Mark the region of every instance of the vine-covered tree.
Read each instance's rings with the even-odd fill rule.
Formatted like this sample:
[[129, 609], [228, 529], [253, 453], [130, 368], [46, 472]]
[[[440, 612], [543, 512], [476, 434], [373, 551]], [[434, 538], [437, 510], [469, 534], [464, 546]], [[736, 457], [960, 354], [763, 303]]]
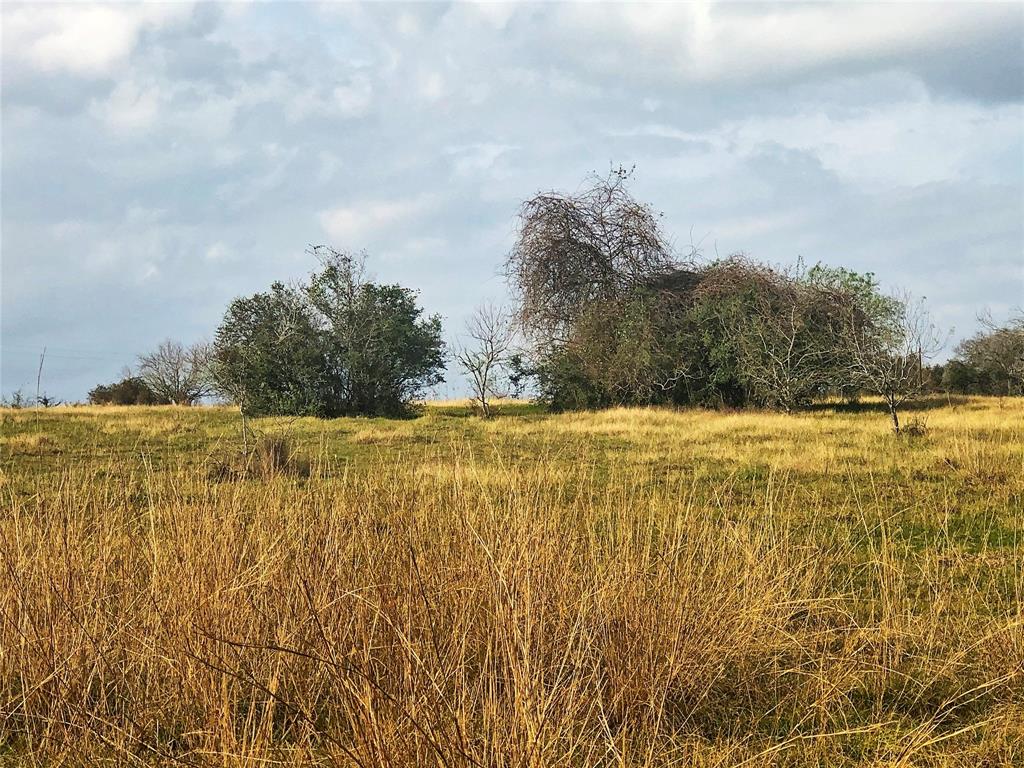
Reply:
[[605, 177], [591, 176], [581, 191], [571, 195], [552, 192], [539, 194], [523, 203], [519, 215], [519, 228], [517, 240], [506, 261], [506, 273], [519, 300], [520, 317], [526, 330], [546, 340], [565, 340], [574, 321], [594, 302], [620, 299], [674, 265], [671, 248], [660, 227], [660, 214], [631, 197], [626, 185], [632, 171], [619, 167]]

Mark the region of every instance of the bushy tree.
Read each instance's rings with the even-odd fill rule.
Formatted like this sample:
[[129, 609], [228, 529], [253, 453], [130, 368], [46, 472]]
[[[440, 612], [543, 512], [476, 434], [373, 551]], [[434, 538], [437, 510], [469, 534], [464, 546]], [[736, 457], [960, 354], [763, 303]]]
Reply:
[[216, 336], [216, 377], [221, 390], [249, 415], [287, 414], [329, 417], [353, 414], [402, 415], [425, 388], [440, 382], [444, 365], [444, 348], [439, 317], [424, 318], [413, 291], [396, 285], [377, 285], [363, 279], [362, 260], [324, 247], [313, 248], [322, 265], [306, 283], [290, 286], [276, 283], [268, 293], [237, 299], [230, 305]]
[[330, 381], [326, 344], [309, 311], [308, 304], [302, 290], [276, 281], [269, 291], [232, 300], [216, 333], [214, 373], [219, 391], [237, 404], [245, 415], [302, 415], [323, 416], [332, 415], [332, 404], [337, 401], [337, 385]]
[[445, 355], [440, 316], [425, 317], [417, 302], [416, 291], [396, 285], [377, 285], [364, 279], [363, 259], [321, 246], [313, 249], [323, 268], [313, 275], [305, 291], [317, 326], [323, 336], [328, 359], [330, 380], [338, 387], [337, 412], [400, 416], [425, 389], [442, 381]]
[[119, 381], [106, 385], [98, 385], [88, 392], [88, 400], [90, 404], [105, 405], [162, 405], [169, 404], [170, 400], [158, 396], [140, 377], [129, 374], [125, 374]]

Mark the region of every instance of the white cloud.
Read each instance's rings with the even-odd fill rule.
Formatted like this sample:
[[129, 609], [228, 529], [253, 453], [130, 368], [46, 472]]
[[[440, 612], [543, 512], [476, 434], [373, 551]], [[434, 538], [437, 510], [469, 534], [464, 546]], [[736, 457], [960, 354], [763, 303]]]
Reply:
[[319, 152], [317, 156], [318, 165], [317, 178], [321, 184], [325, 184], [333, 180], [337, 173], [344, 165], [344, 160], [332, 152], [324, 150]]
[[86, 4], [59, 5], [47, 3], [20, 7], [4, 12], [4, 57], [26, 63], [36, 69], [49, 72], [62, 71], [85, 75], [104, 75], [125, 60], [133, 50], [142, 30], [160, 27], [188, 17], [192, 11], [192, 3], [177, 2], [173, 3], [148, 3], [108, 5]]
[[233, 261], [236, 257], [235, 252], [224, 242], [219, 241], [210, 245], [206, 250], [205, 257], [208, 261], [217, 262]]
[[267, 143], [261, 147], [259, 153], [255, 153], [249, 160], [254, 169], [250, 176], [220, 184], [216, 190], [217, 197], [233, 209], [240, 210], [268, 195], [278, 188], [285, 180], [290, 166], [298, 154], [297, 147], [282, 147], [275, 143]]
[[445, 148], [444, 153], [453, 158], [455, 172], [460, 175], [479, 175], [484, 174], [492, 170], [499, 159], [508, 153], [517, 149], [514, 145], [486, 142], [480, 142], [467, 145], [453, 145]]
[[344, 248], [362, 248], [368, 240], [379, 236], [420, 215], [434, 205], [432, 199], [427, 197], [421, 197], [412, 199], [383, 201], [371, 201], [349, 206], [342, 206], [320, 212], [320, 224], [336, 246]]
[[772, 145], [812, 153], [826, 168], [848, 181], [864, 185], [883, 183], [898, 186], [913, 186], [957, 179], [967, 175], [984, 180], [994, 172], [1003, 173], [995, 155], [1018, 140], [1024, 109], [1019, 104], [988, 108], [961, 102], [935, 102], [927, 98], [914, 102], [900, 102], [851, 111], [835, 116], [821, 109], [782, 116], [753, 116], [728, 121], [709, 131], [692, 131], [661, 124], [648, 124], [632, 130], [611, 133], [620, 136], [646, 136], [673, 139], [695, 147], [697, 153], [715, 159], [708, 171], [713, 173], [735, 158], [747, 158]]
[[877, 5], [872, 3], [825, 4], [781, 3], [768, 6], [721, 2], [699, 2], [683, 4], [656, 3], [558, 4], [544, 30], [551, 40], [575, 39], [581, 43], [564, 49], [583, 68], [600, 72], [637, 73], [697, 83], [720, 81], [759, 81], [784, 78], [823, 67], [836, 67], [858, 62], [898, 58], [963, 44], [1001, 29], [1021, 27], [1021, 11], [1015, 4], [951, 3], [913, 3]]
[[427, 101], [437, 101], [445, 95], [445, 79], [441, 73], [435, 71], [421, 73], [418, 80], [418, 93], [420, 97]]

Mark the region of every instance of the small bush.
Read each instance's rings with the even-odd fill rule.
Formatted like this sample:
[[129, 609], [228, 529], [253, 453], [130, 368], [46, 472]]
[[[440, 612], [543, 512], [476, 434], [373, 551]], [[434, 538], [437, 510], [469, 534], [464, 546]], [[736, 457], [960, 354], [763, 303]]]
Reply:
[[929, 431], [926, 418], [920, 416], [909, 419], [901, 429], [901, 433], [907, 437], [913, 438], [916, 437], [923, 437], [927, 435]]
[[246, 454], [244, 451], [239, 453], [212, 457], [208, 463], [208, 478], [217, 481], [232, 481], [246, 479], [257, 479], [268, 480], [285, 475], [297, 477], [309, 477], [311, 473], [311, 463], [308, 457], [295, 450], [290, 437], [278, 436], [263, 436]]

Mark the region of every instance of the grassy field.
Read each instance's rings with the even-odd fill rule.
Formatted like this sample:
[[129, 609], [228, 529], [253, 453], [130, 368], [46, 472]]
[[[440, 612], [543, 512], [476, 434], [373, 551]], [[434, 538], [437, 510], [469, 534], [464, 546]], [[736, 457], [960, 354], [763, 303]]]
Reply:
[[262, 455], [244, 463], [238, 414], [225, 408], [75, 408], [0, 412], [0, 765], [665, 766], [1007, 766], [1024, 764], [1024, 401], [975, 398], [930, 403], [912, 416], [927, 423], [924, 435], [895, 438], [883, 412], [826, 407], [801, 415], [624, 409], [549, 416], [530, 406], [509, 406], [487, 423], [455, 405], [432, 405], [414, 420], [261, 420], [255, 423]]

